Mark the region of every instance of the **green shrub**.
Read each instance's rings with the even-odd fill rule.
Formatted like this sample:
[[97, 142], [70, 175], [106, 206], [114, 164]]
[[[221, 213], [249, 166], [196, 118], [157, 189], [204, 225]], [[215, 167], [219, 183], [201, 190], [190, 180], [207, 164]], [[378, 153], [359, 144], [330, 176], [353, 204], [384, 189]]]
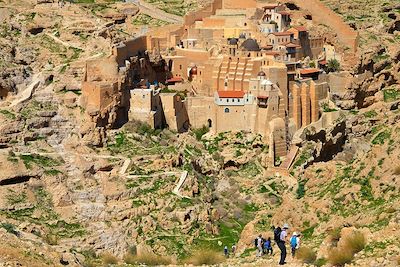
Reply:
[[314, 265], [316, 265], [318, 267], [320, 267], [326, 265], [327, 261], [328, 262], [326, 258], [321, 258], [317, 259], [314, 263]]
[[33, 164], [35, 164], [41, 167], [52, 167], [60, 165], [60, 162], [56, 160], [49, 157], [44, 156], [36, 154], [30, 154], [26, 155], [21, 155], [19, 156], [20, 158], [24, 163], [24, 164], [27, 169], [31, 169]]
[[330, 72], [335, 72], [340, 71], [341, 67], [339, 61], [335, 59], [332, 59], [327, 62], [327, 70], [328, 74]]
[[305, 193], [305, 181], [301, 181], [298, 183], [298, 187], [296, 191], [297, 199], [300, 199], [304, 197]]
[[14, 225], [10, 223], [4, 222], [6, 223], [2, 223], [1, 222], [0, 227], [5, 229], [7, 232], [15, 235], [18, 236], [19, 233], [18, 232], [16, 229], [15, 225]]
[[202, 139], [203, 135], [204, 135], [209, 132], [209, 128], [208, 127], [204, 125], [204, 126], [198, 129], [192, 129], [192, 131], [194, 134], [196, 138], [196, 139], [200, 141]]
[[54, 245], [58, 245], [58, 243], [59, 241], [57, 236], [53, 234], [49, 233], [47, 234], [43, 237], [43, 240], [48, 244], [53, 246]]
[[363, 115], [367, 118], [373, 118], [377, 116], [378, 115], [376, 111], [374, 110], [370, 110], [372, 111], [365, 112]]
[[346, 264], [351, 263], [351, 262], [353, 259], [353, 253], [345, 249], [334, 248], [332, 249], [331, 249], [328, 255], [328, 262], [333, 265], [336, 266], [343, 266]]
[[372, 141], [372, 144], [376, 145], [380, 144], [378, 145], [382, 145], [384, 144], [386, 140], [390, 138], [391, 134], [389, 130], [388, 130], [380, 132]]
[[394, 89], [385, 89], [387, 90], [383, 90], [384, 96], [384, 101], [386, 102], [390, 102], [395, 101], [399, 99], [400, 99], [400, 90]]
[[4, 115], [4, 117], [8, 118], [6, 119], [14, 120], [16, 119], [16, 115], [13, 113], [7, 110], [0, 110], [0, 114]]
[[366, 244], [365, 236], [361, 232], [357, 231], [355, 231], [345, 239], [344, 248], [354, 254], [359, 252], [364, 249], [364, 248]]
[[310, 264], [315, 262], [316, 258], [316, 254], [314, 250], [308, 247], [300, 247], [296, 253], [296, 257], [304, 263]]

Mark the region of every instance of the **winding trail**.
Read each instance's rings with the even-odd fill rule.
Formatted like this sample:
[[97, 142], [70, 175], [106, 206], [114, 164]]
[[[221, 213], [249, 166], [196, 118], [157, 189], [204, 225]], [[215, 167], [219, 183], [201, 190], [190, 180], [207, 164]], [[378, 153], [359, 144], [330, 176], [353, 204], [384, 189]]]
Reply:
[[174, 24], [182, 24], [183, 22], [183, 18], [179, 16], [172, 14], [166, 12], [160, 9], [153, 5], [142, 0], [126, 0], [127, 3], [131, 3], [134, 4], [139, 7], [141, 13], [145, 14], [154, 18]]
[[32, 96], [34, 92], [39, 86], [43, 77], [42, 76], [42, 72], [39, 72], [32, 77], [32, 80], [30, 84], [22, 91], [18, 94], [17, 94], [15, 99], [10, 103], [9, 107], [11, 108], [30, 99]]

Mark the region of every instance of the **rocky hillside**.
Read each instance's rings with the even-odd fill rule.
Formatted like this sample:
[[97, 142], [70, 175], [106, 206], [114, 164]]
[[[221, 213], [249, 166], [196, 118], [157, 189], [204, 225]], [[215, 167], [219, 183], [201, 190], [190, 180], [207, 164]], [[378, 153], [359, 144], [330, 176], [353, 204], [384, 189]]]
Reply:
[[[140, 12], [134, 5], [108, 1], [74, 1], [80, 3], [60, 5], [51, 1], [18, 1], [0, 0], [0, 96], [9, 94], [7, 101], [0, 101], [0, 266], [98, 266], [109, 265], [134, 266], [140, 263], [169, 264], [224, 262], [225, 266], [273, 266], [277, 256], [255, 260], [254, 237], [260, 233], [271, 237], [271, 226], [289, 222], [292, 231], [303, 233], [303, 257], [288, 259], [290, 266], [313, 265], [342, 265], [349, 261], [351, 266], [395, 266], [399, 264], [400, 242], [399, 222], [400, 164], [399, 18], [399, 7], [396, 1], [374, 2], [325, 0], [327, 4], [361, 32], [360, 59], [353, 71], [338, 74], [349, 78], [344, 88], [332, 91], [334, 105], [320, 108], [324, 115], [338, 118], [328, 128], [318, 132], [311, 126], [299, 134], [300, 152], [290, 173], [279, 174], [269, 163], [268, 149], [260, 136], [242, 132], [210, 136], [205, 129], [194, 129], [188, 133], [180, 134], [167, 130], [155, 131], [143, 124], [132, 122], [117, 130], [108, 131], [104, 147], [91, 147], [104, 131], [90, 137], [94, 140], [82, 140], [81, 134], [86, 128], [81, 122], [83, 110], [79, 105], [80, 87], [85, 59], [107, 55], [114, 44], [145, 31], [147, 27], [163, 25], [167, 22]], [[191, 1], [157, 1], [163, 10], [177, 14], [204, 4]], [[238, 246], [237, 254], [226, 261], [220, 257], [223, 246]], [[353, 247], [351, 255], [342, 252]]]

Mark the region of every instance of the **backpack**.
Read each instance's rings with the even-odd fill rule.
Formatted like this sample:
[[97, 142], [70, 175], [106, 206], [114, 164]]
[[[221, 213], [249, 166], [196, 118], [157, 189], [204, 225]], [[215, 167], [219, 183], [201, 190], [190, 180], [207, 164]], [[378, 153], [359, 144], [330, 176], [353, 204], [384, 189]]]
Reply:
[[258, 245], [258, 238], [255, 238], [254, 243], [255, 247], [259, 246]]
[[280, 227], [278, 227], [274, 229], [274, 239], [276, 242], [280, 242], [280, 240], [281, 242], [280, 237], [282, 230]]
[[296, 236], [292, 236], [290, 241], [291, 245], [292, 248], [296, 248], [297, 244], [297, 237]]

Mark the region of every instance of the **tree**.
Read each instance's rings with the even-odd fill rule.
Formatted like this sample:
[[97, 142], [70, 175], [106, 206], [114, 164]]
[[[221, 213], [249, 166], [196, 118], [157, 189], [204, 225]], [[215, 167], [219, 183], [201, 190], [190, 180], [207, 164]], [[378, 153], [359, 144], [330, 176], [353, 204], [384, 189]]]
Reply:
[[330, 72], [336, 72], [340, 70], [340, 65], [339, 61], [335, 59], [332, 59], [328, 61], [327, 66], [327, 70], [328, 74]]

